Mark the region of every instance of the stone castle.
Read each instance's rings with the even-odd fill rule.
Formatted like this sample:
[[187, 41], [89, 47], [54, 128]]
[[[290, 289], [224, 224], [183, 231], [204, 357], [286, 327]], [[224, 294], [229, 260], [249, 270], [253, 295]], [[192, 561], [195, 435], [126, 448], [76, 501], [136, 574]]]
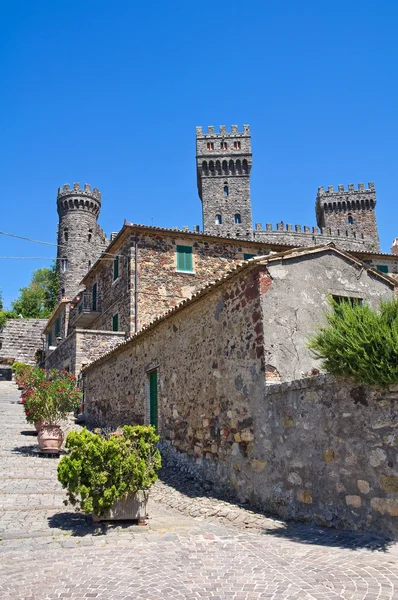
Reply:
[[[275, 228], [268, 222], [263, 230], [262, 223], [256, 223], [253, 229], [250, 187], [250, 177], [252, 166], [251, 137], [249, 125], [244, 125], [241, 133], [234, 124], [229, 133], [223, 125], [217, 134], [211, 125], [205, 134], [200, 126], [196, 130], [196, 160], [198, 193], [202, 203], [204, 235], [297, 247], [319, 245], [333, 242], [344, 250], [380, 252], [380, 245], [375, 211], [376, 201], [376, 191], [373, 183], [369, 183], [367, 189], [361, 182], [355, 190], [354, 184], [349, 184], [346, 190], [342, 184], [335, 191], [332, 185], [327, 188], [319, 187], [316, 199], [316, 218], [317, 226], [313, 227], [280, 223]], [[66, 185], [58, 190], [57, 203], [59, 217], [57, 261], [61, 283], [60, 297], [72, 297], [78, 291], [80, 281], [106, 248], [109, 241], [97, 222], [101, 206], [101, 194], [97, 188], [92, 189], [87, 183], [82, 190], [76, 182], [72, 187]]]
[[[375, 213], [375, 185], [319, 188], [316, 200], [316, 227], [252, 225], [250, 178], [252, 163], [250, 127], [231, 127], [231, 132], [197, 129], [197, 183], [203, 210], [203, 230], [171, 229], [124, 222], [122, 229], [108, 238], [97, 223], [101, 205], [100, 190], [76, 184], [58, 189], [58, 268], [60, 279], [60, 301], [44, 328], [45, 368], [67, 369], [79, 377], [84, 394], [83, 413], [88, 426], [115, 427], [128, 423], [149, 423], [158, 428], [163, 456], [192, 474], [235, 491], [245, 501], [286, 518], [297, 518], [325, 525], [381, 532], [398, 537], [398, 470], [395, 466], [397, 414], [395, 409], [396, 389], [381, 391], [346, 382], [337, 382], [319, 372], [320, 364], [307, 348], [308, 337], [323, 323], [329, 297], [365, 302], [376, 309], [381, 300], [394, 297], [398, 272], [398, 255], [381, 253]], [[8, 341], [0, 352], [8, 362], [19, 358]], [[10, 329], [5, 341], [16, 337]]]

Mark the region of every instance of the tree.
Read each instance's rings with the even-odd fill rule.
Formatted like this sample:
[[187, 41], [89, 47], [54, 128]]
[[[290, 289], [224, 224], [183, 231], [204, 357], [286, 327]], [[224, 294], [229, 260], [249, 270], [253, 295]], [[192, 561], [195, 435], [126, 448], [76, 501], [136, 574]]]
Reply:
[[15, 318], [16, 316], [12, 311], [8, 311], [3, 309], [3, 303], [2, 294], [0, 290], [0, 331], [2, 330], [8, 318]]
[[353, 378], [357, 383], [383, 386], [398, 383], [398, 298], [382, 302], [378, 311], [371, 309], [369, 305], [345, 301], [338, 303], [331, 298], [330, 303], [333, 310], [326, 315], [327, 327], [320, 327], [319, 332], [310, 339], [308, 347], [315, 357], [322, 360], [322, 367], [327, 371], [337, 376]]
[[12, 304], [12, 312], [17, 316], [21, 316], [24, 318], [46, 318], [50, 316], [56, 306], [59, 281], [55, 265], [50, 268], [42, 268], [34, 271], [32, 279], [29, 286], [20, 288], [20, 296]]

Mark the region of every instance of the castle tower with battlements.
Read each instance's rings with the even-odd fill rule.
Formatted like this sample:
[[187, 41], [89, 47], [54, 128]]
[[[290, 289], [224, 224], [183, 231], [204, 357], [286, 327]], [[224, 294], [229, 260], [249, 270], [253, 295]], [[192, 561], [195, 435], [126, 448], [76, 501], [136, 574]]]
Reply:
[[109, 244], [105, 234], [97, 222], [101, 206], [101, 194], [97, 188], [92, 189], [87, 183], [82, 190], [79, 183], [74, 183], [72, 189], [68, 184], [58, 189], [57, 202], [57, 208], [59, 217], [58, 236], [57, 268], [60, 281], [59, 300], [63, 297], [73, 298], [80, 291], [80, 282], [90, 268]]
[[213, 126], [209, 126], [207, 133], [203, 133], [202, 127], [196, 127], [196, 147], [197, 183], [199, 196], [202, 202], [203, 222], [203, 230], [205, 234], [236, 238], [253, 239], [253, 230], [250, 191], [250, 177], [252, 162], [250, 126], [243, 125], [243, 132], [238, 132], [238, 126], [232, 125], [230, 133], [226, 131], [226, 126], [220, 126], [220, 132], [215, 134]]
[[316, 201], [316, 214], [318, 227], [330, 229], [354, 238], [367, 240], [369, 247], [373, 246], [373, 251], [380, 251], [380, 243], [375, 212], [376, 198], [374, 183], [369, 183], [365, 190], [363, 183], [359, 183], [356, 190], [353, 184], [348, 184], [348, 189], [344, 190], [344, 185], [339, 185], [336, 191], [332, 185], [325, 189], [319, 186]]

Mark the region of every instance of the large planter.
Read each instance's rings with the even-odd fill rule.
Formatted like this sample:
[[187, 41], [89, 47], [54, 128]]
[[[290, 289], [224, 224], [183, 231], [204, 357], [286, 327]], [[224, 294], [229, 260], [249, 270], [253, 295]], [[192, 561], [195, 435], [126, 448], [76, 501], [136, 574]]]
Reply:
[[60, 426], [56, 425], [48, 424], [43, 424], [38, 434], [38, 440], [40, 451], [44, 453], [51, 454], [59, 454], [64, 438], [64, 434]]
[[148, 490], [140, 490], [134, 494], [129, 494], [124, 498], [116, 500], [112, 507], [102, 516], [100, 517], [94, 514], [92, 516], [93, 521], [96, 522], [114, 520], [137, 520], [142, 523], [147, 517], [147, 506], [149, 494]]
[[37, 432], [39, 432], [44, 425], [45, 424], [44, 421], [35, 421], [34, 424], [34, 426]]

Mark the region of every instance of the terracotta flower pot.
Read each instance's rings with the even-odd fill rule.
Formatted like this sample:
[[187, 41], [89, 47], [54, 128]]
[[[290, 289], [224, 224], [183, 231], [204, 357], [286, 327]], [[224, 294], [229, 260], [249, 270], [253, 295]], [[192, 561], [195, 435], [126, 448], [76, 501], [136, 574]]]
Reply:
[[58, 454], [62, 445], [64, 438], [64, 434], [60, 426], [56, 425], [48, 424], [43, 424], [38, 434], [38, 439], [39, 447], [41, 452], [46, 453]]
[[45, 424], [44, 421], [35, 421], [34, 424], [34, 426], [37, 432], [41, 431], [40, 430], [44, 425]]

